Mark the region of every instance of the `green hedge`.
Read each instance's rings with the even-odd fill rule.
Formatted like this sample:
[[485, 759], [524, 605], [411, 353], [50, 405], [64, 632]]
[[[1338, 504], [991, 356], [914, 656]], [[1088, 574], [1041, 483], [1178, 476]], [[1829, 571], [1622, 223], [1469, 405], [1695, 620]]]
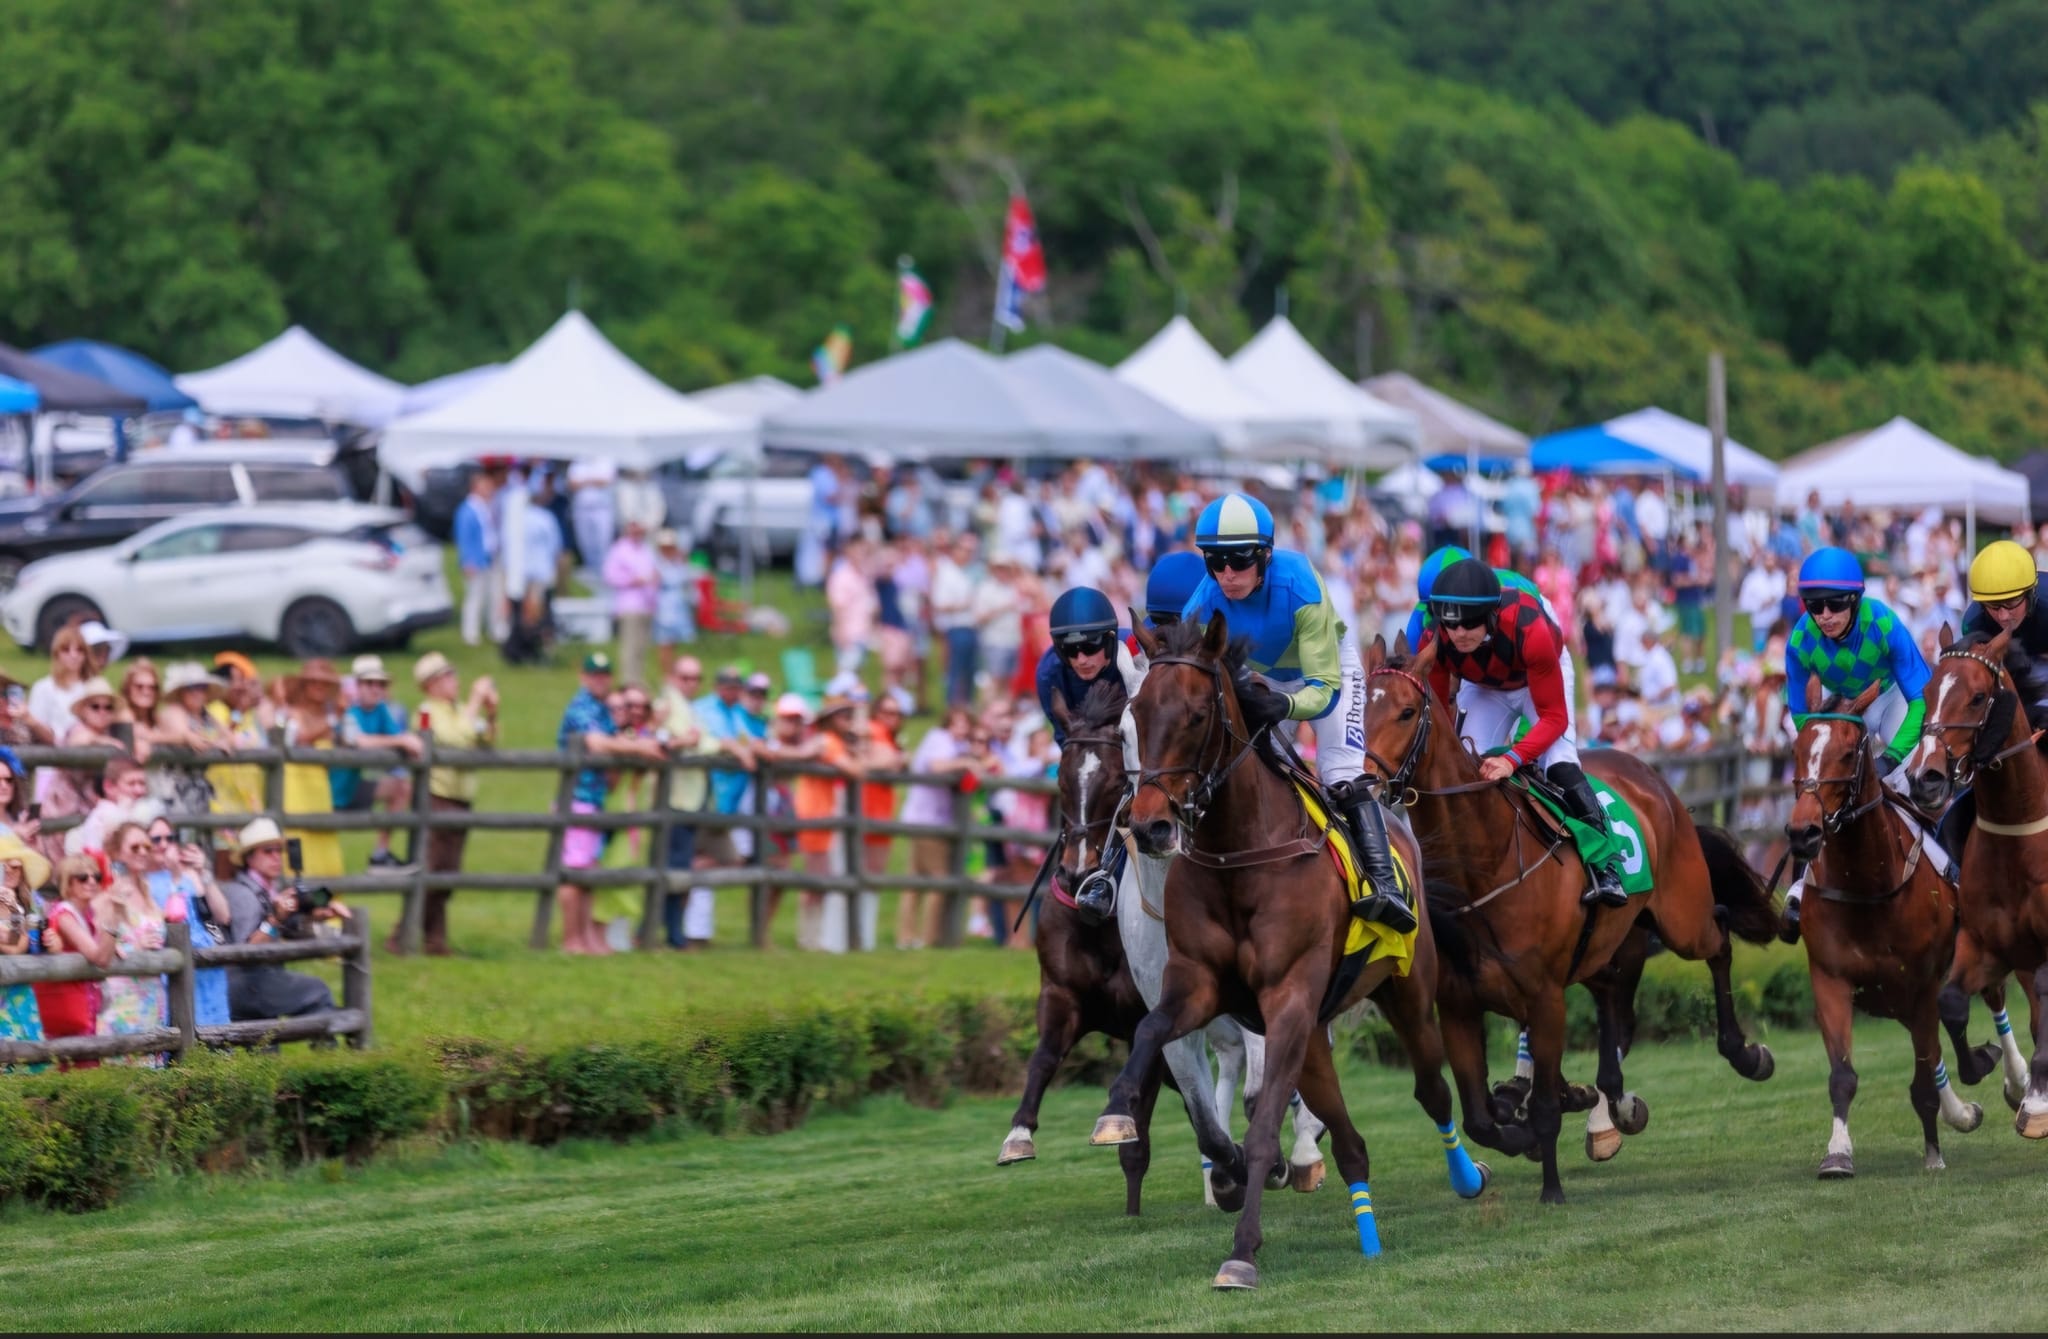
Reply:
[[[624, 1138], [672, 1122], [712, 1131], [776, 1132], [801, 1124], [815, 1107], [846, 1107], [873, 1093], [896, 1093], [917, 1104], [938, 1105], [956, 1091], [1015, 1093], [1036, 1037], [1033, 1000], [945, 996], [887, 1002], [822, 1004], [694, 1019], [668, 1036], [549, 1050], [478, 1039], [442, 1039], [425, 1052], [302, 1051], [288, 1056], [206, 1056], [167, 1070], [120, 1068], [0, 1079], [0, 1204], [13, 1199], [71, 1211], [103, 1207], [139, 1182], [159, 1176], [364, 1159], [405, 1136], [478, 1137], [545, 1144], [572, 1137]], [[1653, 961], [1638, 996], [1640, 1040], [1711, 1034], [1713, 1013], [1704, 967]], [[1788, 957], [1736, 983], [1746, 1027], [1802, 1025], [1812, 1008], [1802, 960]], [[1085, 1040], [1061, 1071], [1068, 1082], [1106, 1083], [1122, 1062], [1122, 1049], [1097, 1036]], [[1405, 1055], [1385, 1022], [1369, 1017], [1349, 1028], [1352, 1053], [1378, 1063], [1405, 1065]], [[1593, 1038], [1590, 1005], [1573, 1000], [1573, 1045], [1589, 1047]]]

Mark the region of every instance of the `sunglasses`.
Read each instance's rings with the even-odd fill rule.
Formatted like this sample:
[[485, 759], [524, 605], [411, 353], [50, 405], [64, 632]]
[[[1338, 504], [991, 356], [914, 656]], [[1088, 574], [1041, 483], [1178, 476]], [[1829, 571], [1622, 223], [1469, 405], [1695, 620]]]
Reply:
[[1431, 610], [1433, 620], [1445, 629], [1457, 629], [1479, 627], [1486, 624], [1489, 611], [1481, 606], [1447, 605], [1432, 605]]
[[1059, 649], [1060, 656], [1064, 659], [1071, 660], [1086, 655], [1107, 654], [1114, 642], [1114, 634], [1104, 634], [1084, 641], [1071, 641], [1062, 644]]
[[1225, 570], [1244, 571], [1258, 567], [1264, 558], [1265, 550], [1254, 548], [1225, 551], [1210, 551], [1203, 555], [1206, 568], [1210, 573], [1219, 573]]
[[77, 710], [96, 712], [110, 712], [114, 710], [113, 704], [101, 702], [88, 702], [79, 704]]
[[1858, 599], [1857, 595], [1845, 593], [1836, 595], [1811, 597], [1803, 600], [1803, 606], [1808, 614], [1817, 615], [1824, 613], [1839, 613], [1846, 612], [1854, 608]]
[[101, 877], [96, 871], [72, 875], [68, 882], [75, 883], [86, 883], [97, 884], [101, 882]]
[[1984, 602], [1983, 606], [1987, 611], [1999, 613], [2010, 612], [2021, 608], [2029, 602], [2031, 595], [2027, 593], [1996, 602]]
[[165, 835], [155, 835], [150, 837], [149, 840], [152, 845], [160, 847], [171, 846], [174, 842], [174, 836], [167, 834]]

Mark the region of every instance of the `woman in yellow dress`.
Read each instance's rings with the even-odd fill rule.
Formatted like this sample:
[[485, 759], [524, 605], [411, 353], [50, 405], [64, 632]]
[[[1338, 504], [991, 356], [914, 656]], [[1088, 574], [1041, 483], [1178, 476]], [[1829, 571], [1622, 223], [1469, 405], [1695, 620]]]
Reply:
[[[342, 679], [333, 665], [323, 658], [306, 661], [298, 674], [283, 677], [278, 686], [282, 700], [278, 718], [284, 726], [286, 747], [300, 750], [333, 748]], [[340, 836], [338, 832], [295, 829], [288, 824], [290, 815], [332, 813], [332, 793], [327, 768], [316, 763], [289, 763], [284, 770], [284, 809], [287, 816], [285, 836], [301, 841], [304, 875], [310, 879], [337, 877], [344, 872]]]

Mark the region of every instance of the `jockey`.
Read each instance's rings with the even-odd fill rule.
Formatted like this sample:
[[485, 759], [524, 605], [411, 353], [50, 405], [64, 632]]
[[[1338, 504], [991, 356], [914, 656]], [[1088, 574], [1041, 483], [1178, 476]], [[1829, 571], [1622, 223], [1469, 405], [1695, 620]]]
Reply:
[[1961, 619], [1960, 634], [1964, 636], [1981, 633], [1990, 637], [2011, 630], [2013, 640], [2032, 657], [2048, 656], [2048, 609], [2042, 608], [2038, 574], [2032, 556], [2017, 542], [2000, 539], [1987, 545], [1969, 565], [1969, 585], [1972, 602]]
[[[1875, 683], [1886, 685], [1863, 716], [1870, 738], [1883, 744], [1881, 771], [1885, 787], [1904, 795], [1908, 780], [1898, 765], [1921, 739], [1925, 709], [1922, 695], [1931, 674], [1904, 622], [1881, 601], [1866, 597], [1864, 576], [1857, 557], [1840, 547], [1822, 547], [1806, 557], [1798, 573], [1799, 597], [1805, 609], [1785, 645], [1786, 707], [1791, 730], [1796, 733], [1819, 704], [1807, 701], [1809, 675], [1818, 678], [1825, 692], [1851, 699]], [[1788, 890], [1785, 917], [1788, 931], [1797, 934], [1802, 878]]]
[[1207, 571], [1182, 611], [1182, 619], [1203, 622], [1222, 612], [1231, 637], [1249, 640], [1248, 670], [1238, 683], [1239, 702], [1253, 731], [1290, 720], [1311, 722], [1316, 735], [1318, 772], [1351, 830], [1369, 892], [1352, 903], [1351, 914], [1405, 933], [1417, 928], [1414, 915], [1402, 893], [1393, 866], [1382, 807], [1365, 789], [1352, 785], [1364, 772], [1363, 667], [1353, 635], [1341, 625], [1319, 575], [1303, 554], [1274, 548], [1274, 524], [1269, 510], [1255, 499], [1233, 492], [1210, 503], [1199, 516], [1194, 537]]
[[[1127, 643], [1129, 635], [1121, 630], [1111, 600], [1100, 591], [1090, 587], [1074, 587], [1062, 593], [1053, 604], [1049, 618], [1052, 646], [1043, 654], [1036, 671], [1037, 698], [1059, 744], [1065, 743], [1065, 731], [1052, 709], [1056, 694], [1071, 711], [1077, 711], [1094, 684], [1114, 665], [1128, 692], [1136, 671]], [[1083, 879], [1074, 896], [1078, 908], [1092, 923], [1108, 916], [1113, 909], [1115, 890], [1125, 854], [1122, 843], [1108, 843], [1110, 858], [1105, 868]]]
[[1147, 623], [1154, 628], [1167, 626], [1180, 620], [1181, 613], [1205, 574], [1202, 556], [1194, 551], [1178, 550], [1161, 556], [1155, 563], [1148, 577], [1145, 598]]
[[[1419, 647], [1430, 620], [1428, 606], [1435, 579], [1446, 566], [1475, 556], [1460, 546], [1446, 545], [1434, 551], [1425, 558], [1418, 571], [1417, 584], [1418, 599], [1406, 626], [1406, 636], [1411, 651]], [[1534, 597], [1552, 620], [1562, 626], [1554, 608], [1531, 579], [1511, 569], [1494, 568], [1504, 587], [1523, 591]], [[1568, 662], [1566, 672], [1570, 676], [1570, 667]]]
[[[1464, 731], [1481, 751], [1508, 744], [1518, 722], [1528, 720], [1529, 731], [1504, 752], [1482, 760], [1481, 779], [1499, 783], [1521, 766], [1540, 765], [1547, 780], [1559, 789], [1573, 818], [1599, 831], [1607, 830], [1606, 816], [1581, 768], [1574, 733], [1573, 685], [1565, 669], [1562, 632], [1537, 598], [1518, 588], [1504, 588], [1497, 572], [1474, 558], [1448, 565], [1435, 581], [1430, 598], [1430, 625], [1424, 638], [1438, 643], [1430, 672], [1432, 691], [1449, 704], [1452, 675], [1463, 681], [1454, 703], [1464, 714]], [[1619, 871], [1612, 860], [1588, 868], [1591, 884], [1581, 901], [1587, 904], [1627, 905]]]

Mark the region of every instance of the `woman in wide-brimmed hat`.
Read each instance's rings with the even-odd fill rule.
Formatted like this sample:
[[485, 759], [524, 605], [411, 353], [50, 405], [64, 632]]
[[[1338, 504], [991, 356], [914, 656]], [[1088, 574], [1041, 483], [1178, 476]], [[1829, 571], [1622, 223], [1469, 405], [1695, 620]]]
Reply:
[[[110, 732], [118, 705], [116, 694], [106, 680], [97, 678], [87, 681], [72, 704], [73, 723], [59, 742], [67, 748], [111, 748], [126, 751], [124, 744]], [[90, 766], [82, 768], [39, 768], [37, 772], [38, 800], [42, 803], [44, 819], [87, 813], [100, 799], [101, 766]]]
[[[33, 891], [47, 883], [51, 873], [50, 861], [12, 835], [0, 835], [0, 957], [15, 956], [30, 952], [37, 910]], [[43, 1041], [41, 1018], [33, 988], [26, 984], [0, 986], [0, 1039], [30, 1042]], [[6, 1072], [9, 1066], [0, 1065], [0, 1072]]]
[[[220, 682], [196, 662], [179, 662], [166, 667], [151, 735], [158, 746], [198, 752], [234, 750], [226, 729], [206, 711], [207, 704], [220, 690]], [[160, 767], [150, 773], [150, 794], [171, 813], [200, 814], [210, 811], [215, 793], [203, 767]]]
[[[317, 658], [306, 661], [297, 674], [284, 676], [279, 685], [286, 745], [295, 751], [330, 749], [334, 746], [342, 679], [332, 662]], [[323, 814], [333, 812], [333, 795], [328, 769], [314, 763], [288, 763], [285, 768], [284, 801], [286, 814]], [[287, 829], [286, 836], [300, 839], [306, 876], [319, 878], [337, 877], [344, 872], [339, 832]]]

